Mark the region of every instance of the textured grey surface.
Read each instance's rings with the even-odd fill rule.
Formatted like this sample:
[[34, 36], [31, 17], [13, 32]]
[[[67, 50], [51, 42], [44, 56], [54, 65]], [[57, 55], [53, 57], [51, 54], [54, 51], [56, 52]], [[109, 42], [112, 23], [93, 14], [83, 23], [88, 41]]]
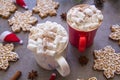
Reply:
[[[94, 44], [83, 53], [81, 53], [74, 47], [69, 44], [68, 49], [67, 56], [67, 60], [70, 66], [71, 72], [67, 77], [63, 77], [59, 75], [59, 74], [56, 70], [52, 71], [45, 70], [40, 67], [39, 66], [36, 62], [33, 55], [31, 51], [30, 51], [26, 48], [27, 44], [28, 36], [28, 31], [27, 33], [21, 32], [16, 34], [24, 41], [24, 44], [22, 45], [15, 45], [15, 50], [19, 55], [20, 59], [16, 62], [10, 63], [10, 67], [5, 71], [0, 71], [0, 80], [9, 80], [12, 75], [18, 70], [22, 71], [22, 75], [19, 80], [27, 80], [28, 71], [29, 73], [33, 68], [33, 70], [37, 70], [39, 75], [37, 79], [35, 80], [49, 80], [50, 75], [54, 72], [57, 73], [57, 79], [55, 80], [75, 80], [79, 77], [80, 78], [88, 78], [94, 76], [98, 78], [98, 80], [106, 80], [106, 78], [104, 76], [102, 71], [96, 71], [92, 69], [93, 63], [93, 50], [98, 49], [100, 49], [106, 46], [106, 45], [110, 45], [117, 51], [115, 52], [120, 52], [120, 48], [117, 43], [111, 40], [109, 40], [108, 36], [110, 33], [110, 25], [120, 23], [120, 1], [118, 0], [106, 0], [106, 1], [102, 10], [103, 14], [104, 14], [104, 18], [103, 22], [101, 26], [98, 30], [94, 41]], [[57, 11], [57, 16], [52, 17], [48, 17], [44, 19], [41, 19], [37, 14], [33, 14], [39, 19], [38, 23], [44, 22], [48, 20], [52, 21], [56, 21], [57, 23], [62, 24], [67, 30], [67, 26], [66, 22], [61, 20], [60, 16], [62, 12], [66, 12], [73, 6], [80, 3], [77, 3], [73, 0], [55, 0], [57, 1], [61, 4], [60, 5]], [[12, 31], [8, 24], [7, 19], [4, 19], [0, 18], [0, 33], [1, 33], [6, 30]], [[84, 55], [88, 57], [89, 59], [89, 61], [87, 65], [85, 66], [81, 66], [79, 63], [78, 58], [82, 55]], [[36, 0], [25, 0], [30, 10], [35, 6]], [[93, 4], [93, 0], [85, 0], [81, 3], [84, 3]], [[116, 76], [112, 79], [110, 80], [120, 80], [120, 75], [114, 75]], [[18, 11], [25, 11], [25, 10], [21, 8], [18, 5]], [[12, 13], [12, 15], [11, 18], [13, 15]]]

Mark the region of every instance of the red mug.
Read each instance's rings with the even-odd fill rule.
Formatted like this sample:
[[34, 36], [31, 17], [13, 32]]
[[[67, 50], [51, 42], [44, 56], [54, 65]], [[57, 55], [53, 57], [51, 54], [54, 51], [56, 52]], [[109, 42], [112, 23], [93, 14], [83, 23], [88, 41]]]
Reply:
[[90, 31], [83, 31], [77, 30], [73, 28], [69, 25], [69, 40], [72, 45], [76, 47], [77, 47], [80, 52], [84, 52], [86, 48], [92, 45], [94, 40], [95, 35], [98, 28], [94, 30]]
[[[94, 38], [96, 34], [97, 30], [100, 26], [102, 22], [103, 18], [102, 12], [95, 7], [94, 5], [85, 4], [81, 4], [79, 5], [74, 6], [68, 11], [67, 16], [67, 21], [69, 28], [69, 40], [72, 45], [76, 47], [77, 47], [80, 52], [84, 52], [86, 48], [92, 45], [94, 40]], [[90, 24], [89, 26], [87, 25]]]

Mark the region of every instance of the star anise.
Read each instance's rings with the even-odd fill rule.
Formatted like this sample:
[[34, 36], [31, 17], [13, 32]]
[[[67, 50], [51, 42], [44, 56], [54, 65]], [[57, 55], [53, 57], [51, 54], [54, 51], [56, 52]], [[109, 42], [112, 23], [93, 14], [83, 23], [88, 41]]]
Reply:
[[60, 15], [63, 20], [66, 21], [66, 13], [67, 12], [63, 13]]
[[33, 71], [29, 72], [28, 77], [28, 79], [33, 80], [38, 76], [37, 71], [31, 70]]
[[82, 66], [87, 64], [89, 60], [86, 56], [80, 56], [79, 61], [79, 62]]

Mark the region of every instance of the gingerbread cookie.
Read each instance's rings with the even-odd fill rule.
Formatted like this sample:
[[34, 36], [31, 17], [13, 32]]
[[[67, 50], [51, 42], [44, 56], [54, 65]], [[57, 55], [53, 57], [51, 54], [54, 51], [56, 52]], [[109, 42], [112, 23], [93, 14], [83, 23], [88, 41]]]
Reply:
[[34, 27], [32, 25], [36, 23], [37, 22], [37, 18], [33, 16], [32, 15], [32, 11], [28, 10], [30, 11], [25, 11], [24, 13], [17, 11], [15, 13], [13, 18], [12, 16], [12, 18], [8, 20], [9, 24], [11, 27], [13, 32], [20, 32], [21, 30], [25, 31], [29, 31], [31, 27]]
[[14, 49], [14, 45], [12, 44], [8, 44], [2, 45], [4, 44], [0, 43], [0, 69], [5, 70], [7, 69], [9, 65], [9, 61], [17, 61], [18, 59], [19, 58], [17, 53], [11, 51]]
[[14, 12], [17, 8], [12, 2], [12, 0], [0, 0], [0, 16], [2, 16], [4, 18], [8, 18], [10, 16], [11, 12]]
[[55, 0], [37, 0], [37, 4], [36, 5], [33, 9], [33, 10], [35, 13], [39, 13], [39, 16], [42, 18], [47, 17], [48, 15], [51, 16], [57, 15], [55, 14], [57, 13], [56, 10], [59, 6], [59, 3], [54, 1]]
[[120, 74], [120, 54], [119, 53], [115, 53], [115, 51], [111, 46], [107, 46], [103, 49], [98, 50], [94, 50], [95, 60], [94, 61], [95, 65], [94, 63], [94, 69], [97, 70], [103, 70], [104, 72], [104, 76], [105, 74], [106, 78], [113, 78], [115, 73], [118, 74]]
[[120, 44], [120, 25], [116, 24], [117, 25], [112, 25], [111, 28], [112, 33], [108, 36], [113, 40], [119, 41], [119, 46]]
[[92, 78], [84, 79], [76, 79], [79, 80], [97, 80], [97, 78], [95, 77], [90, 77]]

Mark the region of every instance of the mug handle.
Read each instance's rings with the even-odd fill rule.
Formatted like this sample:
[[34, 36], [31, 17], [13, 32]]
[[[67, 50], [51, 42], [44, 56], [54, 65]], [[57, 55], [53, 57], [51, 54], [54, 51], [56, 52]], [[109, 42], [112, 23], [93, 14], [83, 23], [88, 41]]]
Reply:
[[70, 74], [70, 68], [67, 62], [63, 56], [60, 57], [56, 59], [56, 60], [59, 66], [59, 67], [56, 68], [57, 71], [64, 77]]
[[84, 36], [80, 36], [79, 41], [79, 46], [78, 47], [80, 52], [84, 52], [86, 48], [86, 37]]

